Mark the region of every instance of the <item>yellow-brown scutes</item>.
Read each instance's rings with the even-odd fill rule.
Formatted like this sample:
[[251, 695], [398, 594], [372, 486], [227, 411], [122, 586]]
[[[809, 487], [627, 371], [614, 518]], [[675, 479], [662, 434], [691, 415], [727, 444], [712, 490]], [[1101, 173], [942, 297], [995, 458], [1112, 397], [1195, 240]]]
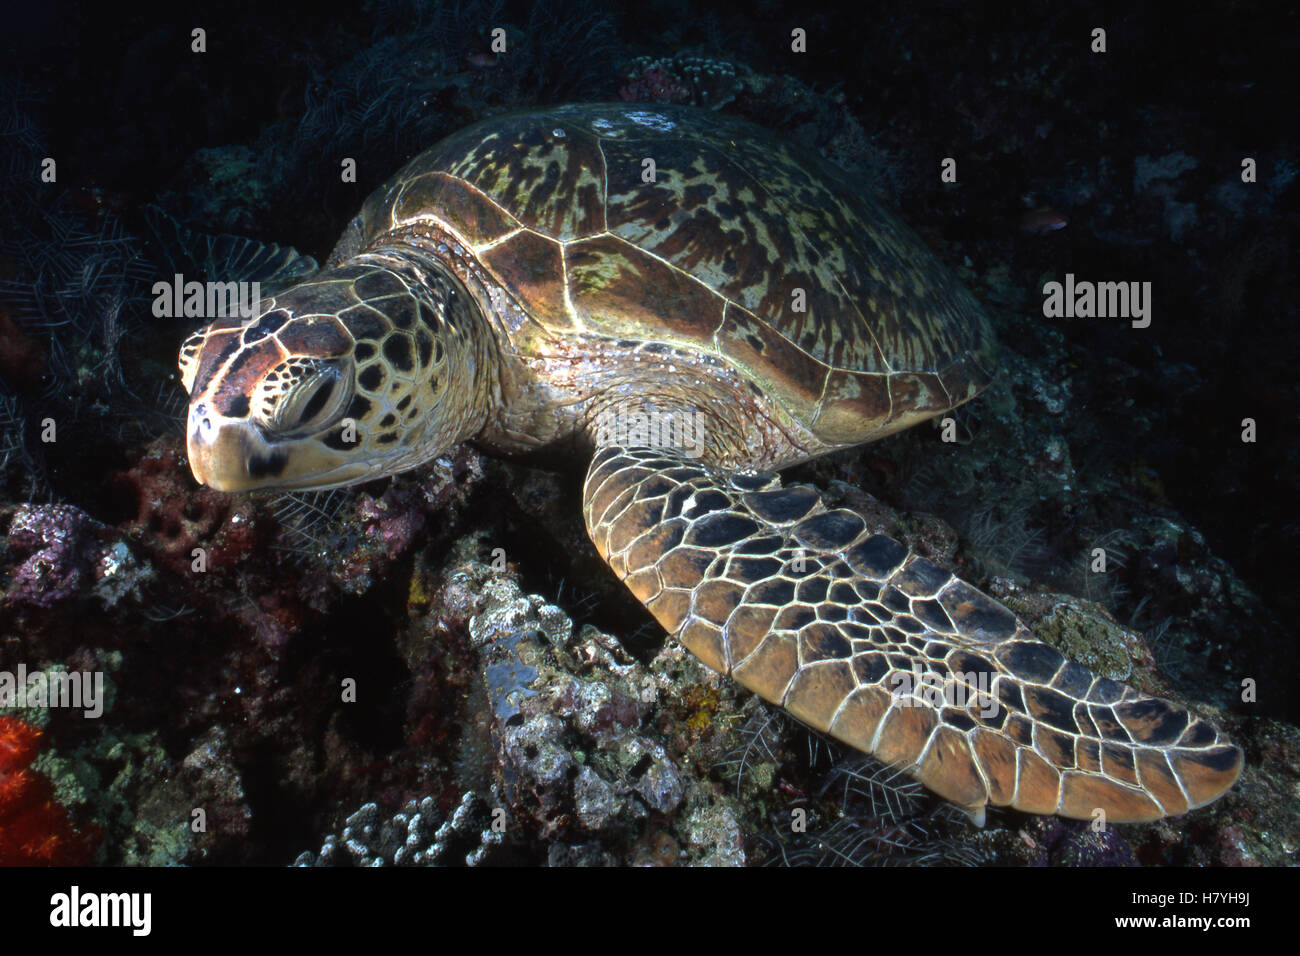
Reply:
[[991, 380], [992, 340], [981, 307], [914, 234], [869, 191], [786, 138], [716, 113], [666, 106], [640, 107], [611, 104], [553, 108], [493, 118], [459, 132], [418, 157], [369, 200], [330, 260], [335, 263], [403, 228], [429, 222], [462, 243], [535, 324], [514, 332], [514, 346], [526, 354], [537, 331], [551, 339], [582, 332], [655, 341], [721, 356], [757, 384], [761, 392], [828, 445], [850, 444], [889, 434], [970, 399]]
[[492, 272], [500, 282], [529, 304], [528, 313], [533, 320], [551, 328], [565, 324], [569, 321], [565, 306], [564, 277], [560, 245], [531, 231], [520, 231], [480, 253], [479, 261]]
[[473, 237], [477, 245], [495, 243], [508, 234], [523, 229], [523, 224], [486, 195], [445, 172], [428, 172], [404, 181], [388, 208], [391, 219], [399, 223], [417, 220], [431, 216], [445, 223], [454, 234], [464, 237]]
[[658, 335], [665, 315], [672, 316], [676, 330], [706, 341], [722, 323], [724, 302], [706, 287], [667, 263], [644, 254], [624, 241], [610, 236], [572, 243], [565, 248], [569, 293], [573, 313], [583, 328], [617, 338], [652, 338]]
[[1010, 611], [934, 564], [870, 529], [854, 512], [827, 509], [807, 486], [781, 487], [774, 474], [721, 476], [690, 460], [661, 450], [606, 448], [597, 453], [584, 488], [585, 521], [597, 549], [664, 625], [705, 662], [808, 724], [891, 763], [898, 763], [933, 791], [982, 819], [987, 804], [1090, 820], [1100, 809], [1111, 822], [1143, 821], [1186, 812], [1222, 796], [1240, 773], [1243, 755], [1211, 725], [1180, 706], [1094, 675], [1035, 638]]
[[[593, 235], [604, 230], [604, 171], [598, 143], [582, 126], [557, 118], [548, 123], [545, 114], [533, 113], [529, 122], [500, 118], [472, 126], [442, 141], [398, 174], [397, 181], [404, 182], [423, 172], [442, 172], [487, 197], [528, 228], [561, 242]], [[491, 237], [475, 234], [462, 236], [473, 246]], [[450, 189], [444, 202], [449, 206], [461, 201]], [[417, 217], [421, 210], [410, 210]]]

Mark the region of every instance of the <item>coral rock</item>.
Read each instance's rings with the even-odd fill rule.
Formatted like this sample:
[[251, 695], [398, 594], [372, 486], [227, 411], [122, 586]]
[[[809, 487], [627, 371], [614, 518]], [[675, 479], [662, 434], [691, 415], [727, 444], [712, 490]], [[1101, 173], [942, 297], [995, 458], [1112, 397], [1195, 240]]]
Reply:
[[95, 544], [103, 527], [78, 508], [68, 505], [25, 505], [17, 509], [8, 531], [8, 546], [11, 553], [24, 560], [13, 572], [5, 601], [48, 609], [78, 594], [88, 579], [90, 564], [88, 549]]

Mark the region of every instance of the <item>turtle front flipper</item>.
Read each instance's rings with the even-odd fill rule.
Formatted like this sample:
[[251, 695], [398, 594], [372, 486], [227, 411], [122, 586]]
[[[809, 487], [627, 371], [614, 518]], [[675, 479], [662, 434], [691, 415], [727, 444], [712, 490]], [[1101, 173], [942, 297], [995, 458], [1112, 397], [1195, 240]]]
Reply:
[[1039, 640], [1006, 608], [886, 535], [873, 533], [856, 512], [827, 509], [815, 489], [805, 485], [783, 487], [775, 473], [720, 474], [669, 449], [604, 447], [593, 459], [584, 487], [586, 526], [600, 554], [665, 628], [707, 664], [808, 724], [888, 763], [899, 763], [931, 790], [965, 809], [981, 824], [986, 804], [1087, 820], [1100, 808], [1111, 822], [1148, 821], [1201, 806], [1222, 795], [1238, 777], [1243, 755], [1216, 728], [1179, 706], [1093, 674]]

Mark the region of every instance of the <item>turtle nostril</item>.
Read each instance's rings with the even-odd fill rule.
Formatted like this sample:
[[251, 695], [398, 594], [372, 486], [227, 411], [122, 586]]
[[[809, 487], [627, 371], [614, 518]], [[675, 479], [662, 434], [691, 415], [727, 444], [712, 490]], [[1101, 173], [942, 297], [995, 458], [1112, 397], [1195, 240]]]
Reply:
[[212, 430], [212, 425], [210, 419], [204, 418], [201, 422], [201, 427], [206, 434]]

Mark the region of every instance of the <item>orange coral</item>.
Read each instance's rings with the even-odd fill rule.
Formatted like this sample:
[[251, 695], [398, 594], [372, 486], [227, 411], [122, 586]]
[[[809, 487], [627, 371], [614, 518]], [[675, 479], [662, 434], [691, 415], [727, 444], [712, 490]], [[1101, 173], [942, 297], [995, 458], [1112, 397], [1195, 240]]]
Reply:
[[55, 801], [52, 787], [47, 777], [28, 769], [39, 749], [42, 733], [15, 717], [0, 715], [0, 866], [73, 866], [89, 864], [97, 839], [96, 835], [80, 833], [73, 827], [65, 809]]

